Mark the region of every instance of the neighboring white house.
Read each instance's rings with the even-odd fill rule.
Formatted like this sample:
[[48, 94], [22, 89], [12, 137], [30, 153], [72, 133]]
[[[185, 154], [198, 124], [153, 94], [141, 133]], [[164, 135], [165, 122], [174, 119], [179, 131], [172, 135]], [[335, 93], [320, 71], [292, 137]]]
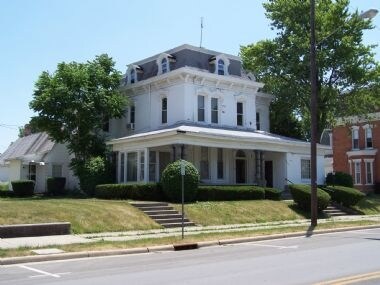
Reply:
[[[173, 49], [129, 65], [122, 88], [130, 99], [131, 105], [127, 109], [124, 118], [110, 120], [109, 131], [110, 139], [108, 143], [118, 155], [118, 182], [151, 181], [159, 181], [161, 173], [168, 163], [177, 159], [183, 158], [193, 163], [199, 170], [202, 182], [212, 184], [254, 184], [270, 186], [283, 189], [289, 181], [296, 183], [310, 183], [310, 143], [269, 133], [269, 106], [273, 97], [260, 91], [264, 84], [256, 81], [254, 76], [244, 71], [239, 57], [188, 45], [182, 45]], [[318, 174], [318, 183], [324, 183], [324, 156], [329, 147], [318, 145], [317, 152]]]
[[58, 144], [51, 141], [46, 133], [42, 132], [28, 135], [13, 142], [4, 153], [0, 155], [0, 165], [3, 165], [8, 172], [7, 181], [28, 179], [36, 181], [35, 192], [40, 193], [46, 191], [46, 177], [66, 177], [66, 188], [72, 189], [78, 186], [77, 178], [75, 177], [69, 167], [70, 160], [70, 156], [66, 147], [62, 144]]

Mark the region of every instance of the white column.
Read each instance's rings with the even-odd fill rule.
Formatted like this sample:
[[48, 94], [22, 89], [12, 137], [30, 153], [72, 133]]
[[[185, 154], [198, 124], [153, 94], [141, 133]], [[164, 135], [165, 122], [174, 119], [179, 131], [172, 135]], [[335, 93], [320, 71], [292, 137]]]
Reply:
[[146, 148], [144, 150], [144, 182], [149, 182], [149, 171], [148, 173], [149, 169], [149, 150], [150, 149]]

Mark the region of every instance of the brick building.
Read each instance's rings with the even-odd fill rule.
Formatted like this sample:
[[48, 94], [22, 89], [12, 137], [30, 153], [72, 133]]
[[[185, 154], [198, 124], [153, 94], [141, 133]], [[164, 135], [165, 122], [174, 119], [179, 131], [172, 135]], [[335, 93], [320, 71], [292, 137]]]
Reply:
[[335, 172], [339, 171], [351, 174], [353, 178], [355, 188], [365, 192], [373, 190], [376, 182], [380, 182], [380, 154], [378, 150], [380, 147], [380, 112], [370, 114], [364, 118], [354, 116], [338, 120], [338, 124], [333, 130], [332, 140], [333, 148], [333, 168]]

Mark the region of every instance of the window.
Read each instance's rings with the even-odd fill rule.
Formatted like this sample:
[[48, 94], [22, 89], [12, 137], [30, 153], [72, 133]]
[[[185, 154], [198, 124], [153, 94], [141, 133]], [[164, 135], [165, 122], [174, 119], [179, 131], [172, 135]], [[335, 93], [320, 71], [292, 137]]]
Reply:
[[201, 153], [200, 170], [200, 178], [203, 179], [209, 179], [209, 160], [208, 147], [201, 147]]
[[224, 173], [223, 156], [223, 150], [222, 148], [218, 148], [217, 151], [217, 179], [224, 179]]
[[139, 181], [144, 181], [144, 172], [145, 174], [144, 170], [145, 164], [144, 166], [145, 155], [144, 151], [141, 151], [140, 154], [140, 174]]
[[223, 75], [225, 74], [225, 70], [224, 67], [225, 69], [225, 64], [223, 60], [221, 59], [219, 59], [218, 62], [218, 73], [219, 75]]
[[167, 98], [162, 98], [162, 119], [161, 117], [162, 124], [166, 124], [167, 122]]
[[260, 130], [260, 113], [258, 112], [256, 112], [256, 130]]
[[367, 128], [365, 129], [366, 141], [366, 148], [371, 148], [373, 147], [372, 136], [372, 130], [371, 128]]
[[213, 123], [217, 124], [218, 122], [218, 98], [211, 98], [211, 123]]
[[359, 149], [359, 130], [357, 129], [352, 129], [352, 149]]
[[62, 165], [52, 165], [52, 177], [62, 177]]
[[156, 181], [156, 167], [157, 163], [156, 158], [156, 152], [154, 151], [150, 151], [149, 154], [149, 181], [154, 182]]
[[198, 121], [203, 122], [205, 121], [205, 97], [200, 95], [198, 95]]
[[356, 161], [354, 165], [355, 167], [355, 184], [361, 184], [361, 163], [360, 161]]
[[366, 184], [371, 184], [369, 185], [373, 184], [373, 161], [367, 161], [365, 162], [366, 166]]
[[168, 62], [167, 58], [163, 58], [161, 62], [161, 65], [162, 73], [164, 73], [168, 72]]
[[241, 102], [237, 102], [237, 125], [239, 126], [243, 126], [243, 103]]
[[310, 168], [310, 159], [301, 159], [301, 179], [311, 179]]
[[127, 153], [127, 182], [132, 181], [137, 181], [137, 152], [130, 152], [132, 153]]
[[130, 82], [131, 84], [135, 83], [136, 79], [136, 73], [134, 69], [132, 69], [130, 73]]
[[135, 106], [131, 106], [130, 109], [130, 123], [133, 123], [134, 125], [135, 121]]
[[36, 180], [36, 165], [34, 164], [29, 164], [29, 174], [28, 172], [29, 180], [37, 181]]
[[124, 182], [125, 168], [125, 155], [126, 154], [122, 153], [120, 155], [120, 175], [119, 180], [122, 184]]

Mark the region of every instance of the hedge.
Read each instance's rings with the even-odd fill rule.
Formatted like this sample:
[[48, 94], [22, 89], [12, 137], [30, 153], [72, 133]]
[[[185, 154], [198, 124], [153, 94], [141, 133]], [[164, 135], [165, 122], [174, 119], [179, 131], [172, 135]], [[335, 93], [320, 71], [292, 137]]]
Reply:
[[344, 206], [348, 207], [356, 205], [365, 195], [365, 194], [356, 189], [342, 186], [328, 187], [330, 186], [326, 187], [333, 201], [343, 205]]
[[66, 178], [64, 177], [48, 177], [47, 180], [47, 189], [48, 193], [53, 195], [56, 196], [62, 195], [66, 194], [65, 187], [66, 182]]
[[281, 191], [277, 189], [273, 188], [269, 188], [267, 187], [263, 190], [265, 190], [265, 199], [270, 200], [277, 200], [275, 201], [281, 200]]
[[245, 185], [239, 186], [233, 185], [227, 186], [229, 185], [216, 185], [214, 186], [210, 185], [205, 186], [198, 186], [198, 192], [196, 198], [197, 201], [219, 201], [242, 200], [256, 200], [265, 198], [265, 189], [262, 187]]
[[33, 180], [17, 180], [15, 181], [11, 181], [13, 191], [15, 196], [22, 197], [24, 197], [33, 196], [35, 183]]
[[337, 185], [349, 187], [353, 187], [353, 179], [351, 175], [343, 172], [335, 172], [335, 174], [333, 173], [328, 173], [326, 177], [326, 184], [329, 185]]
[[97, 185], [95, 189], [95, 197], [102, 199], [131, 199], [136, 200], [159, 201], [166, 201], [165, 196], [162, 190], [160, 185], [156, 183], [143, 183], [139, 184], [107, 184]]
[[[289, 188], [294, 201], [298, 206], [300, 208], [304, 210], [310, 210], [311, 206], [311, 186], [309, 185], [292, 184], [287, 186], [289, 187]], [[317, 197], [318, 211], [322, 211], [322, 210], [326, 209], [331, 199], [330, 195], [326, 192], [319, 188], [317, 188]]]

